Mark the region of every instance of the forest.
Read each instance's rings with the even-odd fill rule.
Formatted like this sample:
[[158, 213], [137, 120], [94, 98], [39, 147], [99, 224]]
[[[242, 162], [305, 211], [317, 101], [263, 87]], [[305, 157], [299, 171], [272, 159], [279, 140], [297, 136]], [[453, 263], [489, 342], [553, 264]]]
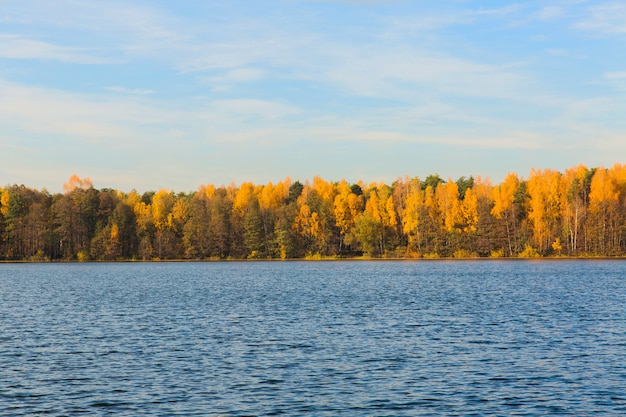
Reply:
[[400, 178], [391, 184], [330, 182], [318, 177], [304, 183], [290, 180], [262, 185], [247, 183], [225, 186], [204, 185], [194, 192], [185, 193], [162, 189], [141, 194], [136, 191], [124, 192], [113, 189], [95, 189], [89, 179], [72, 176], [64, 186], [64, 192], [55, 194], [17, 184], [0, 188], [0, 260], [46, 261], [279, 259], [373, 258], [438, 258], [571, 256], [592, 257], [626, 255], [626, 165], [615, 164], [612, 168], [591, 168], [581, 165], [563, 171], [533, 169], [527, 179], [510, 172], [501, 184], [493, 184], [487, 179], [464, 177], [444, 180], [437, 173], [423, 178]]

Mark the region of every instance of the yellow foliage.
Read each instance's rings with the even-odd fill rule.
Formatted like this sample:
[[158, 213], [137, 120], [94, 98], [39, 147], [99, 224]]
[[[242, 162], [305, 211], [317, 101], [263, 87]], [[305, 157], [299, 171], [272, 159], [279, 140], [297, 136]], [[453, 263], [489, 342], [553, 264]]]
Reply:
[[528, 218], [533, 222], [533, 235], [541, 250], [547, 249], [549, 243], [561, 209], [563, 194], [561, 176], [559, 172], [548, 169], [543, 171], [532, 169], [530, 178], [527, 183], [527, 190], [530, 196], [530, 206], [528, 214]]
[[478, 198], [471, 189], [467, 189], [464, 200], [462, 201], [461, 210], [463, 217], [463, 223], [467, 225], [464, 231], [476, 231], [476, 225], [478, 222]]
[[333, 212], [336, 224], [342, 234], [346, 234], [356, 223], [356, 220], [362, 208], [360, 202], [362, 201], [362, 197], [355, 195], [345, 180], [342, 180], [337, 187], [337, 193], [334, 200], [333, 207]]
[[301, 205], [297, 216], [294, 221], [294, 227], [297, 232], [302, 235], [305, 236], [310, 234], [310, 220], [309, 222], [311, 212], [310, 207], [306, 204]]
[[376, 190], [372, 190], [369, 194], [369, 198], [366, 203], [365, 211], [371, 215], [374, 220], [378, 221], [382, 221], [382, 214], [380, 210], [380, 201], [377, 194]]
[[617, 162], [609, 171], [612, 178], [617, 188], [623, 192], [626, 192], [625, 188], [626, 186], [626, 165], [622, 165]]
[[478, 258], [478, 253], [467, 250], [461, 249], [456, 251], [455, 251], [453, 255], [454, 258]]
[[609, 204], [618, 201], [618, 193], [614, 183], [611, 178], [608, 171], [602, 167], [599, 167], [592, 178], [589, 199], [589, 205], [590, 209], [593, 213], [597, 213], [608, 206]]
[[241, 215], [244, 215], [246, 209], [253, 200], [254, 196], [255, 187], [251, 182], [247, 182], [242, 184], [235, 194], [233, 205], [233, 210]]
[[474, 182], [472, 189], [474, 193], [478, 199], [484, 198], [490, 201], [494, 200], [494, 187], [489, 178], [482, 178], [478, 175]]
[[262, 188], [258, 198], [259, 202], [260, 208], [264, 210], [271, 209], [276, 209], [282, 205], [289, 194], [289, 186], [285, 183], [279, 183], [274, 186], [271, 182]]
[[216, 187], [212, 184], [211, 184], [204, 186], [204, 185], [199, 187], [199, 193], [205, 196], [206, 198], [211, 199], [215, 193], [216, 189]]
[[310, 234], [314, 237], [319, 237], [320, 235], [320, 227], [319, 216], [317, 212], [312, 212], [311, 215], [309, 225], [310, 223]]
[[335, 195], [335, 187], [331, 182], [327, 182], [320, 177], [315, 175], [313, 182], [312, 189], [316, 190], [319, 196], [324, 200], [332, 203], [334, 199]]
[[173, 207], [174, 202], [174, 198], [173, 193], [168, 191], [164, 189], [161, 189], [153, 196], [152, 201], [152, 217], [155, 224], [159, 229], [163, 229], [171, 221], [167, 218]]
[[70, 178], [68, 182], [63, 185], [63, 189], [65, 193], [69, 193], [73, 191], [78, 188], [83, 189], [88, 189], [93, 186], [91, 180], [87, 178], [82, 179], [75, 174], [73, 174]]
[[111, 228], [110, 237], [111, 240], [118, 240], [119, 238], [119, 229], [117, 225], [117, 224], [114, 223]]
[[540, 257], [539, 253], [532, 246], [527, 244], [525, 247], [524, 251], [518, 254], [519, 259], [520, 258], [533, 258]]
[[386, 203], [385, 207], [386, 211], [386, 217], [385, 215], [386, 222], [383, 223], [387, 225], [387, 226], [394, 227], [396, 227], [397, 223], [397, 215], [394, 202], [393, 200], [393, 196], [389, 196]]
[[0, 211], [3, 215], [7, 215], [8, 213], [8, 208], [10, 200], [10, 195], [8, 191], [9, 190], [3, 190], [0, 199]]
[[172, 217], [171, 223], [175, 223], [182, 228], [182, 227], [189, 217], [189, 207], [187, 201], [183, 199], [177, 199], [174, 205], [171, 213]]
[[581, 164], [577, 166], [566, 170], [563, 175], [567, 180], [570, 184], [573, 179], [577, 179], [582, 182], [589, 171], [585, 165]]
[[437, 200], [438, 206], [443, 217], [443, 224], [446, 230], [450, 232], [454, 230], [456, 224], [460, 223], [461, 212], [460, 207], [458, 185], [450, 179], [445, 184], [441, 184], [436, 188], [435, 193]]
[[427, 186], [424, 192], [424, 204], [428, 211], [429, 216], [434, 220], [437, 219], [438, 214], [437, 213], [437, 202], [436, 202], [434, 190], [432, 186]]
[[514, 198], [515, 193], [519, 187], [520, 182], [516, 174], [509, 173], [503, 183], [502, 183], [493, 189], [493, 199], [494, 205], [491, 211], [492, 215], [499, 219], [505, 212], [510, 210], [514, 202]]
[[405, 199], [405, 206], [402, 215], [402, 220], [403, 232], [407, 234], [415, 233], [419, 224], [419, 210], [423, 203], [423, 193], [420, 189], [418, 183], [417, 186], [410, 186]]
[[141, 201], [141, 197], [136, 190], [133, 190], [125, 196], [123, 200], [125, 204], [132, 208], [133, 208]]
[[142, 228], [144, 228], [148, 222], [152, 220], [152, 211], [151, 206], [147, 204], [140, 200], [133, 206], [133, 210], [137, 219], [138, 225]]

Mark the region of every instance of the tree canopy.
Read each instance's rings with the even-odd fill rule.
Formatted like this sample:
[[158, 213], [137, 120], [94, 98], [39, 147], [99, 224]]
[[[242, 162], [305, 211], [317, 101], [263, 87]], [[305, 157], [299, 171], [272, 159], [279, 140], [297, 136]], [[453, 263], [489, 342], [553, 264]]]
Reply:
[[400, 178], [391, 185], [338, 182], [330, 182], [318, 177], [304, 183], [289, 180], [261, 185], [250, 183], [217, 187], [211, 184], [200, 186], [196, 192], [176, 193], [170, 190], [160, 190], [143, 193], [94, 188], [91, 180], [73, 175], [57, 195], [15, 184], [0, 189], [0, 260], [99, 260], [210, 259], [356, 257], [363, 256], [403, 258], [557, 256], [626, 256], [626, 166], [617, 164], [610, 168], [577, 166], [563, 172], [533, 169], [526, 180], [512, 172], [499, 184], [491, 184], [489, 180], [471, 176], [445, 181], [436, 173], [425, 178]]

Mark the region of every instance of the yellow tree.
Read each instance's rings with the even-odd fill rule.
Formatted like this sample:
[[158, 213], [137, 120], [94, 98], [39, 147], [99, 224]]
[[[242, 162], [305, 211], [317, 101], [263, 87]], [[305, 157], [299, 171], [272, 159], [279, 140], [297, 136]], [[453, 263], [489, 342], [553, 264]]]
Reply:
[[478, 222], [478, 198], [472, 189], [468, 189], [465, 194], [464, 198], [461, 203], [461, 215], [463, 228], [462, 231], [465, 232], [474, 232], [477, 230], [476, 226]]
[[367, 195], [367, 200], [365, 206], [365, 211], [369, 213], [374, 219], [382, 223], [383, 213], [381, 213], [381, 201], [378, 195], [376, 188], [375, 187], [370, 189]]
[[[466, 205], [472, 203], [471, 198], [476, 197], [476, 207], [475, 212], [476, 218], [475, 222], [470, 222], [475, 228], [470, 228], [471, 236], [465, 241], [468, 241], [468, 249], [475, 253], [483, 255], [493, 254], [495, 249], [504, 254], [505, 250], [503, 246], [496, 243], [496, 235], [499, 239], [504, 235], [503, 231], [496, 230], [496, 223], [494, 218], [491, 214], [491, 210], [494, 204], [494, 187], [489, 178], [481, 178], [479, 175], [475, 180], [471, 189], [473, 196], [465, 203]], [[467, 206], [464, 211], [468, 213]]]
[[626, 165], [621, 164], [617, 163], [609, 170], [610, 175], [613, 180], [620, 195], [620, 198], [626, 197]]
[[0, 212], [3, 216], [7, 215], [9, 210], [10, 194], [8, 189], [4, 189], [0, 188]]
[[442, 226], [443, 222], [435, 189], [442, 185], [440, 183], [436, 188], [430, 185], [426, 186], [424, 190], [424, 204], [423, 209], [425, 214], [421, 217], [422, 231], [422, 240], [426, 246], [423, 250], [439, 255], [447, 237], [446, 229]]
[[490, 213], [497, 219], [503, 219], [506, 227], [506, 235], [508, 251], [509, 256], [512, 256], [513, 252], [512, 241], [512, 234], [515, 235], [514, 224], [515, 214], [514, 207], [515, 195], [520, 186], [520, 181], [517, 175], [513, 173], [509, 173], [506, 177], [504, 181], [493, 189], [493, 206]]
[[383, 224], [393, 230], [397, 227], [398, 223], [398, 216], [394, 200], [392, 195], [389, 195], [386, 200], [385, 205], [385, 215], [384, 219]]
[[171, 212], [168, 216], [168, 225], [175, 230], [177, 234], [181, 234], [183, 228], [189, 217], [189, 205], [188, 200], [184, 196], [180, 196], [180, 197], [176, 199]]
[[339, 229], [340, 237], [340, 252], [344, 243], [350, 245], [353, 239], [354, 230], [358, 216], [363, 210], [363, 199], [361, 195], [357, 196], [352, 190], [345, 179], [340, 181], [337, 187], [337, 193], [334, 200], [333, 207], [333, 211], [336, 225]]
[[528, 216], [533, 224], [533, 236], [539, 251], [544, 253], [552, 247], [552, 244], [559, 235], [558, 230], [561, 210], [560, 207], [562, 198], [561, 175], [558, 171], [547, 169], [543, 171], [533, 169], [527, 183], [527, 189], [530, 196], [530, 206]]
[[289, 189], [292, 181], [288, 178], [286, 180], [275, 185], [271, 182], [261, 188], [257, 187], [256, 192], [258, 196], [260, 212], [265, 240], [265, 246], [268, 256], [274, 256], [286, 253], [284, 246], [284, 239], [280, 237], [284, 231], [282, 225], [278, 220], [281, 213], [289, 196]]
[[608, 254], [613, 249], [611, 243], [611, 236], [614, 226], [613, 222], [618, 207], [619, 195], [617, 185], [613, 177], [613, 172], [608, 170], [603, 167], [599, 167], [594, 174], [591, 181], [589, 199], [589, 208], [591, 215], [591, 227], [592, 233], [595, 237], [595, 251], [599, 254]]
[[156, 254], [158, 258], [174, 256], [174, 237], [172, 211], [175, 202], [175, 198], [173, 192], [162, 189], [155, 193], [152, 199], [151, 209], [152, 219], [156, 228], [155, 234]]
[[575, 254], [578, 252], [578, 237], [586, 216], [587, 210], [587, 203], [589, 194], [590, 180], [593, 171], [591, 171], [585, 166], [581, 164], [576, 167], [568, 169], [563, 174], [563, 183], [564, 197], [562, 207], [562, 216], [564, 223], [564, 232], [567, 236], [568, 240], [568, 248], [570, 253]]
[[70, 177], [68, 182], [63, 185], [64, 192], [67, 194], [70, 193], [76, 189], [81, 189], [86, 190], [92, 187], [92, 181], [88, 178], [81, 179], [78, 175], [74, 174]]
[[308, 248], [310, 252], [321, 254], [331, 253], [335, 251], [331, 246], [333, 235], [333, 229], [335, 226], [335, 221], [333, 211], [333, 205], [336, 193], [336, 188], [333, 183], [325, 181], [320, 177], [316, 176], [313, 180], [312, 185], [304, 187], [303, 193], [300, 197], [310, 208], [312, 225], [315, 225], [314, 241], [312, 242], [313, 247]]
[[321, 177], [317, 176], [313, 180], [312, 189], [316, 191], [323, 201], [327, 203], [331, 207], [336, 193], [336, 187], [330, 182], [325, 181]]
[[450, 179], [446, 183], [438, 185], [435, 191], [438, 206], [442, 217], [441, 219], [442, 225], [447, 232], [453, 232], [461, 220], [461, 211], [459, 197], [458, 185]]
[[107, 243], [106, 254], [107, 259], [115, 259], [119, 257], [122, 253], [122, 244], [120, 240], [119, 232], [119, 228], [115, 222], [110, 227], [110, 234], [109, 239]]
[[313, 254], [313, 251], [320, 253], [315, 246], [317, 239], [319, 239], [321, 227], [318, 213], [311, 210], [310, 206], [304, 202], [300, 205], [298, 213], [294, 221], [294, 227], [296, 231], [304, 240], [305, 248], [309, 255]]
[[164, 189], [162, 189], [153, 195], [152, 200], [151, 208], [152, 212], [152, 218], [157, 229], [165, 229], [168, 224], [168, 217], [174, 205], [174, 198], [173, 193]]
[[242, 184], [235, 194], [233, 204], [233, 214], [230, 228], [234, 231], [233, 242], [234, 247], [246, 248], [238, 256], [257, 257], [267, 257], [267, 253], [266, 236], [259, 198], [264, 188], [248, 182]]
[[211, 199], [214, 195], [216, 191], [216, 187], [212, 184], [207, 184], [209, 185], [204, 185], [200, 186], [198, 191], [200, 195], [202, 195], [209, 199]]
[[[368, 215], [367, 222], [372, 223], [366, 227], [361, 227], [361, 232], [366, 231], [369, 233], [379, 233], [375, 238], [378, 253], [384, 254], [387, 249], [395, 248], [397, 241], [398, 216], [391, 188], [382, 183], [377, 185], [371, 184], [367, 194], [367, 199], [364, 214]], [[361, 241], [370, 241], [374, 238], [371, 236], [363, 236], [362, 232]]]
[[255, 186], [251, 182], [247, 182], [242, 184], [237, 190], [234, 195], [233, 207], [233, 211], [237, 214], [243, 217], [255, 198]]
[[371, 254], [384, 254], [384, 234], [383, 219], [385, 216], [384, 210], [385, 204], [380, 203], [386, 199], [381, 200], [375, 186], [371, 186], [367, 196], [367, 200], [365, 204], [365, 210], [363, 214], [367, 216], [360, 220], [361, 226], [359, 229], [359, 240], [362, 246], [367, 247], [371, 246], [374, 241], [376, 250], [370, 249], [365, 250]]
[[408, 237], [408, 242], [407, 251], [417, 248], [417, 250], [421, 251], [420, 233], [420, 213], [424, 203], [424, 194], [421, 188], [421, 184], [419, 178], [415, 178], [408, 182], [407, 187], [406, 194], [404, 198], [404, 205], [401, 216], [402, 230]]
[[616, 253], [623, 253], [626, 248], [625, 236], [626, 230], [626, 165], [616, 163], [610, 170], [609, 172], [618, 192], [618, 201], [616, 210], [615, 223], [614, 244]]
[[262, 188], [258, 198], [261, 209], [267, 211], [276, 211], [283, 205], [289, 194], [290, 180], [288, 177], [284, 182], [280, 182], [275, 185], [270, 182]]

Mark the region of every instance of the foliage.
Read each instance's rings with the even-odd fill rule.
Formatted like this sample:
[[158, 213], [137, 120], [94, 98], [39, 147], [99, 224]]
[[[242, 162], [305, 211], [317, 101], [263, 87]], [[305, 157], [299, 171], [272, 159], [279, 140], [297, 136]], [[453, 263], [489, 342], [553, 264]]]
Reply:
[[444, 181], [437, 173], [422, 180], [406, 176], [389, 185], [324, 181], [320, 176], [305, 182], [285, 180], [276, 184], [257, 185], [252, 183], [225, 186], [203, 185], [193, 193], [178, 193], [168, 190], [150, 191], [142, 194], [108, 189], [95, 189], [89, 179], [72, 176], [64, 187], [64, 194], [52, 194], [15, 184], [0, 189], [0, 260], [51, 260], [196, 259], [297, 258], [360, 257], [422, 258], [455, 257], [617, 256], [626, 256], [626, 166], [616, 164], [610, 168], [577, 166], [563, 171], [533, 169], [526, 180], [514, 173], [509, 173], [502, 183], [493, 185], [487, 180], [472, 176]]
[[540, 255], [535, 248], [534, 248], [529, 244], [527, 244], [522, 252], [519, 253], [518, 257], [521, 258], [533, 258], [540, 257]]

